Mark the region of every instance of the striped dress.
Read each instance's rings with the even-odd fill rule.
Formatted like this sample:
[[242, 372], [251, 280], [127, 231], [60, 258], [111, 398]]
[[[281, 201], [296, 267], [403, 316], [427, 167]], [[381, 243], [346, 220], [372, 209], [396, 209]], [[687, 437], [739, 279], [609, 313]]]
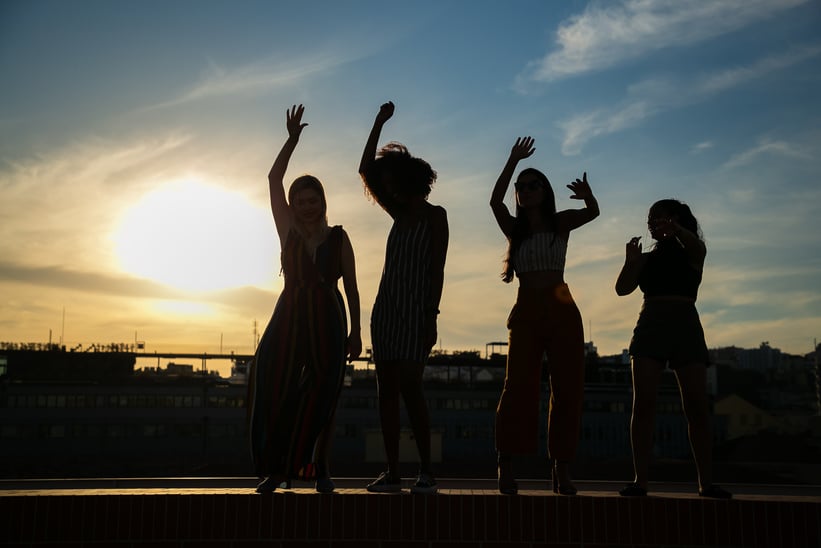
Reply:
[[282, 264], [285, 282], [270, 321], [259, 343], [249, 381], [250, 446], [256, 473], [260, 477], [282, 474], [288, 477], [310, 479], [316, 475], [315, 446], [319, 435], [332, 416], [336, 406], [344, 374], [347, 327], [345, 307], [336, 283], [341, 275], [342, 228], [336, 225], [315, 252], [315, 260], [311, 259], [302, 237], [294, 229], [289, 232], [282, 254]]
[[425, 344], [425, 303], [429, 301], [430, 285], [430, 249], [431, 231], [429, 218], [422, 217], [409, 222], [394, 222], [387, 240], [384, 268], [371, 316], [371, 336], [374, 361], [408, 361], [416, 363], [426, 363], [429, 351]]

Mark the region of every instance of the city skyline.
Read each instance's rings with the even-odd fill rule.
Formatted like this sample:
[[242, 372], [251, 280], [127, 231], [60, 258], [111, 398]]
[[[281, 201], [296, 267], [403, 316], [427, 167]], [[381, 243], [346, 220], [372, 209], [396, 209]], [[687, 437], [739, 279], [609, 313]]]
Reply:
[[262, 333], [280, 289], [279, 248], [268, 204], [266, 175], [285, 137], [285, 109], [303, 103], [307, 124], [286, 176], [286, 185], [303, 172], [319, 176], [328, 195], [330, 224], [344, 224], [356, 252], [364, 344], [370, 345], [369, 316], [381, 271], [390, 218], [366, 198], [356, 170], [368, 131], [381, 102], [394, 100], [397, 112], [384, 128], [381, 144], [396, 139], [430, 162], [439, 175], [429, 200], [447, 209], [451, 233], [437, 349], [483, 351], [486, 342], [507, 340], [505, 324], [517, 286], [499, 281], [506, 245], [489, 209], [490, 190], [517, 136], [533, 135], [537, 152], [519, 167], [539, 167], [550, 177], [560, 209], [580, 207], [565, 185], [586, 172], [602, 209], [601, 217], [571, 235], [565, 276], [582, 314], [587, 339], [605, 356], [626, 349], [642, 301], [639, 293], [619, 298], [613, 289], [628, 238], [639, 235], [647, 248], [646, 214], [653, 200], [675, 196], [690, 204], [704, 231], [708, 254], [698, 303], [709, 347], [757, 347], [763, 340], [789, 354], [807, 354], [821, 333], [821, 243], [816, 218], [821, 198], [821, 5], [806, 0], [562, 2], [426, 2], [390, 7], [380, 3], [290, 2], [43, 2], [5, 2], [0, 9], [0, 68], [5, 76], [0, 116], [0, 340], [67, 344], [143, 340], [148, 350], [253, 351], [254, 327]]

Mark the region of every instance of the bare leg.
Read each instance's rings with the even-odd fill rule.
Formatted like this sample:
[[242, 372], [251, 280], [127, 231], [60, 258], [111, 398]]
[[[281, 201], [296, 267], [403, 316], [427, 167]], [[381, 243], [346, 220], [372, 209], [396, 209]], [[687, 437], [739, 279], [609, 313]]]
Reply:
[[633, 359], [632, 366], [633, 390], [633, 402], [631, 422], [631, 441], [635, 476], [634, 482], [642, 488], [647, 489], [649, 464], [652, 451], [655, 422], [656, 403], [657, 391], [664, 365], [656, 359], [638, 357]]
[[399, 376], [400, 368], [398, 363], [376, 363], [379, 407], [381, 426], [388, 467], [388, 474], [393, 477], [399, 477], [399, 468], [398, 464], [399, 456], [400, 420], [400, 387]]
[[420, 459], [420, 468], [422, 472], [431, 473], [431, 444], [430, 421], [427, 403], [424, 397], [422, 380], [423, 376], [424, 364], [412, 363], [401, 363], [400, 368], [400, 388], [415, 439]]
[[702, 364], [689, 364], [675, 370], [679, 385], [683, 407], [688, 423], [688, 434], [698, 474], [699, 490], [712, 485], [712, 451], [711, 432], [709, 420], [706, 384], [706, 366]]

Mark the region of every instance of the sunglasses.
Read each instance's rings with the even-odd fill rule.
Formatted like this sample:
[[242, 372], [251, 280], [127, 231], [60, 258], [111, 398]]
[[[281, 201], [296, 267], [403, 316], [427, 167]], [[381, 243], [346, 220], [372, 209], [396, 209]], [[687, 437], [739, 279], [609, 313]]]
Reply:
[[514, 183], [515, 190], [517, 191], [527, 190], [531, 191], [539, 189], [543, 186], [541, 182], [534, 180], [528, 181], [518, 181]]

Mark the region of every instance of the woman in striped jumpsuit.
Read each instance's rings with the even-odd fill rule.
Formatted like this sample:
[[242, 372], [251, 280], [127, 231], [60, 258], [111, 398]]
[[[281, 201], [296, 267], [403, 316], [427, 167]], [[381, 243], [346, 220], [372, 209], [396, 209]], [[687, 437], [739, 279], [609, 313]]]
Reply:
[[[251, 450], [257, 474], [264, 479], [257, 488], [257, 492], [272, 492], [280, 484], [293, 478], [316, 479], [316, 491], [329, 492], [335, 489], [328, 470], [328, 448], [333, 432], [333, 418], [344, 374], [346, 355], [353, 359], [361, 353], [359, 298], [356, 281], [353, 249], [346, 233], [341, 226], [328, 227], [326, 215], [327, 206], [322, 185], [314, 176], [304, 175], [296, 179], [285, 196], [283, 178], [291, 155], [306, 124], [301, 122], [304, 109], [302, 105], [292, 107], [286, 114], [288, 137], [268, 175], [271, 206], [282, 250], [281, 259], [285, 283], [270, 321], [258, 346], [249, 383], [249, 401]], [[336, 283], [342, 276], [351, 321], [348, 335], [345, 307]]]
[[417, 493], [434, 493], [438, 489], [431, 470], [429, 415], [422, 385], [422, 375], [429, 354], [437, 338], [437, 318], [444, 278], [444, 269], [448, 240], [448, 226], [445, 210], [426, 201], [437, 174], [426, 161], [411, 156], [405, 147], [397, 143], [391, 143], [381, 149], [377, 156], [376, 149], [383, 124], [393, 115], [394, 105], [389, 102], [381, 106], [366, 144], [359, 170], [367, 191], [392, 218], [393, 223], [387, 242], [384, 268], [371, 318], [373, 357], [377, 374], [380, 417], [388, 469], [366, 488], [373, 492], [392, 492], [401, 490], [399, 470], [400, 394], [404, 401], [419, 452], [420, 464], [419, 474], [410, 491]]

